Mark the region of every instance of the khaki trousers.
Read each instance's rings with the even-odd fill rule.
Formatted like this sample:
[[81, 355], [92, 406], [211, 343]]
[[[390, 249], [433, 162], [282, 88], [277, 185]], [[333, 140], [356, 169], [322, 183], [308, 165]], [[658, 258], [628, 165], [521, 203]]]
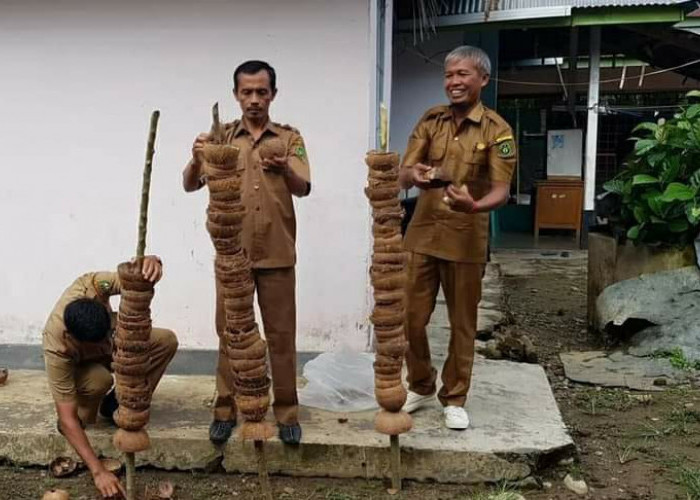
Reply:
[[[296, 335], [295, 270], [293, 266], [287, 268], [253, 269], [253, 273], [264, 330], [268, 348], [274, 398], [273, 409], [277, 422], [287, 425], [298, 423], [298, 401], [296, 383]], [[214, 406], [214, 419], [219, 420], [231, 420], [236, 418], [235, 395], [233, 373], [228, 361], [223, 338], [226, 323], [223, 296], [217, 282], [216, 328], [219, 339], [219, 354], [216, 375], [216, 383], [217, 395]]]
[[[104, 364], [93, 362], [79, 364], [75, 373], [75, 378], [78, 397], [78, 416], [84, 424], [91, 424], [95, 422], [99, 406], [103, 398], [113, 386], [113, 377], [109, 369]], [[154, 391], [177, 350], [178, 342], [174, 332], [160, 328], [153, 328], [150, 337], [151, 348], [150, 355], [150, 365], [146, 377], [152, 392]]]
[[451, 330], [448, 353], [441, 375], [443, 385], [437, 397], [443, 405], [463, 406], [470, 386], [473, 362], [478, 304], [481, 298], [481, 281], [485, 264], [453, 262], [426, 255], [410, 252], [408, 259], [408, 280], [406, 294], [406, 317], [405, 330], [409, 346], [406, 358], [408, 373], [409, 390], [422, 395], [430, 395], [436, 391], [437, 370], [432, 366], [430, 350], [426, 329], [434, 309], [438, 292], [441, 285], [445, 296]]

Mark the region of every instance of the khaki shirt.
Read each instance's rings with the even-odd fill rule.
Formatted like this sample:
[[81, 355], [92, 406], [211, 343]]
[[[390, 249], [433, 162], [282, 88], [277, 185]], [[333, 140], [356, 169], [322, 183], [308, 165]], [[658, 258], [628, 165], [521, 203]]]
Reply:
[[[82, 298], [95, 298], [105, 305], [110, 313], [112, 312], [108, 297], [121, 293], [117, 272], [92, 272], [80, 276], [64, 291], [52, 311], [44, 328], [43, 337], [43, 349], [48, 380], [51, 392], [56, 401], [74, 401], [77, 395], [74, 372], [78, 365], [85, 362], [102, 363], [108, 368], [112, 358], [112, 339], [110, 334], [101, 342], [92, 343], [76, 341], [67, 331], [63, 318], [65, 307], [74, 300]], [[115, 327], [116, 319], [112, 314], [112, 326]]]
[[269, 122], [260, 138], [256, 142], [241, 121], [237, 120], [224, 125], [224, 135], [226, 143], [240, 148], [237, 166], [242, 175], [242, 201], [247, 210], [242, 229], [242, 242], [252, 262], [254, 268], [278, 268], [295, 266], [296, 260], [296, 220], [292, 196], [282, 175], [263, 168], [259, 148], [263, 142], [277, 136], [286, 146], [290, 166], [296, 174], [310, 184], [310, 167], [303, 140], [298, 131], [290, 126]]
[[[411, 134], [402, 164], [406, 168], [418, 163], [441, 168], [449, 174], [453, 183], [459, 186], [466, 184], [475, 201], [489, 193], [492, 182], [510, 182], [516, 161], [515, 146], [511, 128], [497, 113], [478, 103], [458, 128], [449, 106], [438, 106], [430, 109], [420, 120]], [[453, 210], [443, 201], [444, 189], [421, 190], [415, 211], [406, 233], [404, 245], [407, 250], [455, 262], [486, 263], [489, 213], [467, 214]]]

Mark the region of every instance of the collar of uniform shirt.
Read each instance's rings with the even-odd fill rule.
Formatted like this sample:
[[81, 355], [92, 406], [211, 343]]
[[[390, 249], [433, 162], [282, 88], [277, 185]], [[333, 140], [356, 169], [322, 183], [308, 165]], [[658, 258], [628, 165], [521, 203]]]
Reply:
[[[245, 132], [250, 135], [250, 133], [246, 127], [243, 120], [240, 120], [237, 125], [233, 133], [234, 138], [240, 135]], [[263, 134], [269, 131], [275, 135], [279, 135], [279, 129], [274, 125], [272, 121], [268, 119]]]
[[[464, 120], [468, 120], [474, 123], [480, 123], [484, 113], [484, 106], [480, 100], [470, 111]], [[442, 114], [442, 119], [453, 119], [454, 117], [453, 111], [450, 105], [447, 110]]]

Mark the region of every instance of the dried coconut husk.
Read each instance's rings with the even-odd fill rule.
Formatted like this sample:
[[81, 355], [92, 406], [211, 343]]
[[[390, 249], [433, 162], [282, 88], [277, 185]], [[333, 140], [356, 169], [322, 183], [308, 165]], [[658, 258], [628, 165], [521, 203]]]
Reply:
[[124, 352], [127, 353], [141, 354], [150, 352], [151, 348], [151, 343], [148, 341], [138, 341], [128, 340], [118, 337], [114, 337], [114, 344], [115, 348]]
[[388, 389], [402, 384], [399, 371], [399, 376], [388, 380], [384, 380], [375, 378], [375, 389]]
[[211, 222], [212, 221], [207, 221], [205, 224], [207, 230], [210, 235], [215, 238], [238, 238], [242, 229], [242, 223], [225, 225]]
[[375, 431], [388, 435], [397, 435], [409, 432], [412, 428], [413, 421], [411, 416], [407, 413], [403, 411], [395, 412], [389, 412], [385, 410], [380, 410], [375, 417]]
[[405, 335], [403, 329], [403, 325], [392, 330], [384, 331], [380, 331], [375, 327], [375, 336], [378, 344], [379, 343], [396, 341], [401, 339], [405, 339]]
[[407, 392], [403, 385], [399, 385], [386, 389], [375, 388], [375, 396], [379, 405], [386, 410], [392, 412], [396, 412], [400, 411], [406, 401], [407, 396]]
[[137, 431], [144, 427], [148, 423], [150, 415], [150, 410], [135, 411], [122, 405], [114, 413], [114, 419], [119, 428], [128, 431]]
[[401, 221], [404, 216], [404, 211], [402, 208], [390, 207], [379, 209], [373, 211], [373, 217], [376, 224], [384, 225], [385, 224], [394, 221]]
[[256, 325], [246, 330], [239, 330], [225, 329], [225, 338], [231, 343], [244, 348], [253, 344], [259, 337], [259, 331]]
[[147, 365], [150, 360], [150, 354], [147, 352], [138, 354], [130, 352], [126, 352], [120, 349], [113, 350], [113, 359], [112, 357], [113, 364], [118, 364], [126, 366], [143, 365]]
[[67, 477], [73, 474], [77, 471], [77, 461], [69, 457], [59, 456], [52, 460], [49, 465], [49, 471], [52, 477], [59, 478]]
[[211, 179], [207, 181], [207, 186], [209, 190], [210, 196], [224, 192], [231, 193], [238, 193], [240, 197], [242, 178], [240, 175], [234, 175], [229, 177], [221, 179]]
[[263, 357], [255, 359], [246, 359], [230, 360], [230, 364], [237, 373], [252, 370], [258, 368], [262, 366], [266, 366], [266, 357]]
[[265, 393], [264, 395], [258, 396], [246, 396], [237, 394], [235, 398], [237, 406], [240, 412], [246, 419], [254, 422], [262, 420], [266, 416], [270, 401], [269, 393]]
[[253, 307], [253, 303], [254, 297], [249, 295], [250, 296], [230, 299], [224, 299], [225, 306], [225, 310], [229, 311], [235, 311], [239, 312], [242, 311], [246, 311]]
[[267, 353], [267, 344], [262, 338], [258, 337], [254, 343], [243, 349], [235, 349], [230, 352], [230, 359], [237, 360], [258, 359], [264, 357]]
[[251, 277], [247, 282], [243, 282], [235, 286], [224, 286], [222, 292], [225, 299], [233, 299], [246, 297], [250, 296], [254, 293], [255, 285]]
[[217, 201], [210, 198], [208, 206], [208, 209], [215, 212], [220, 211], [234, 213], [238, 213], [244, 209], [240, 201]]
[[235, 171], [240, 150], [237, 147], [225, 144], [206, 143], [203, 148], [202, 154], [205, 161], [205, 172], [206, 174], [211, 167], [227, 170], [231, 170]]
[[400, 288], [404, 288], [406, 284], [406, 276], [404, 272], [398, 272], [391, 274], [385, 274], [381, 276], [372, 277], [372, 283], [375, 289], [382, 290], [395, 290]]
[[383, 264], [379, 263], [371, 265], [370, 271], [372, 276], [380, 278], [384, 276], [403, 272], [405, 268], [404, 264]]
[[210, 192], [210, 200], [217, 202], [240, 202], [241, 196], [240, 191], [227, 191], [223, 191], [215, 192]]
[[373, 264], [398, 264], [405, 265], [407, 258], [406, 253], [402, 251], [397, 252], [374, 252], [372, 259]]
[[242, 211], [237, 209], [226, 211], [219, 210], [209, 207], [207, 210], [207, 220], [213, 223], [224, 225], [232, 225], [241, 223], [245, 215], [245, 210]]
[[389, 198], [384, 200], [370, 201], [370, 204], [373, 209], [396, 208], [401, 208], [401, 204], [398, 198]]
[[275, 157], [287, 157], [287, 149], [285, 143], [280, 139], [276, 137], [264, 139], [259, 145], [259, 154], [262, 159], [271, 159]]
[[387, 188], [379, 188], [373, 189], [365, 188], [365, 193], [368, 199], [374, 201], [378, 201], [396, 198], [400, 192], [400, 188], [397, 186], [393, 187]]
[[150, 369], [150, 363], [135, 364], [131, 365], [126, 365], [120, 362], [113, 362], [111, 366], [113, 371], [119, 375], [134, 376], [138, 376], [146, 372]]
[[137, 259], [132, 262], [124, 262], [119, 264], [117, 268], [117, 273], [121, 284], [123, 288], [125, 283], [144, 284], [149, 283], [153, 289], [153, 284], [143, 277], [142, 268], [142, 259]]
[[276, 429], [272, 423], [264, 421], [262, 422], [245, 422], [240, 425], [238, 432], [238, 438], [244, 440], [265, 441], [276, 435]]
[[244, 266], [225, 268], [217, 266], [216, 273], [217, 278], [221, 284], [228, 288], [233, 288], [244, 285], [249, 282], [252, 282], [252, 274], [249, 267], [242, 267]]
[[394, 365], [379, 365], [375, 364], [374, 367], [375, 375], [379, 374], [384, 375], [395, 375], [400, 372], [401, 374], [402, 364]]
[[154, 296], [154, 290], [143, 291], [127, 290], [122, 290], [120, 294], [120, 302], [125, 301], [128, 303], [133, 305], [133, 307], [140, 307], [144, 309], [149, 308], [152, 300]]
[[[138, 375], [134, 376], [126, 375], [119, 375], [119, 384], [124, 387], [135, 389], [135, 388], [139, 388], [143, 386], [146, 380], [144, 375]], [[145, 409], [144, 407], [140, 409]]]
[[116, 331], [116, 338], [122, 339], [122, 341], [129, 343], [133, 342], [138, 343], [147, 342], [150, 340], [151, 332], [151, 328], [146, 329], [144, 328], [136, 328], [128, 329], [118, 325]]
[[389, 342], [379, 342], [377, 345], [377, 351], [379, 354], [393, 356], [404, 356], [408, 347], [408, 344], [405, 339], [398, 338], [394, 340]]
[[120, 428], [117, 431], [114, 436], [113, 441], [114, 447], [125, 453], [134, 453], [146, 450], [150, 447], [150, 440], [146, 431], [142, 430], [130, 432]]
[[153, 290], [155, 284], [151, 282], [144, 279], [142, 275], [139, 275], [139, 278], [132, 278], [131, 276], [125, 277], [119, 277], [120, 288], [122, 292], [127, 291], [146, 291]]
[[255, 315], [253, 310], [249, 311], [232, 311], [226, 310], [226, 326], [233, 330], [245, 330], [250, 328], [257, 323], [255, 323]]
[[394, 373], [388, 374], [390, 373], [375, 373], [375, 381], [384, 381], [382, 382], [390, 381], [394, 382], [399, 381], [397, 382], [401, 382], [402, 372], [400, 371]]
[[249, 370], [241, 370], [237, 372], [237, 375], [243, 378], [254, 378], [258, 377], [267, 376], [267, 366], [266, 364], [254, 368]]
[[405, 301], [405, 291], [402, 289], [398, 289], [394, 291], [378, 291], [381, 293], [374, 293], [374, 301], [376, 305], [395, 305], [399, 304], [403, 305]]
[[212, 237], [211, 239], [214, 247], [219, 254], [224, 255], [233, 255], [238, 252], [241, 248], [241, 240], [240, 236], [233, 238], [218, 238]]
[[379, 308], [383, 306], [376, 306], [369, 320], [376, 326], [383, 327], [390, 327], [403, 325], [405, 316], [405, 312], [402, 306], [395, 307], [393, 310], [385, 310]]
[[368, 171], [368, 180], [389, 181], [394, 181], [398, 182], [399, 176], [399, 170], [388, 170], [384, 171], [380, 170], [370, 169]]
[[268, 383], [266, 387], [248, 387], [241, 385], [236, 385], [236, 393], [242, 396], [261, 396], [269, 392], [270, 384]]
[[378, 151], [373, 150], [368, 152], [365, 161], [366, 164], [370, 169], [384, 171], [398, 168], [400, 160], [399, 153]]
[[366, 189], [372, 191], [379, 189], [388, 189], [400, 187], [398, 185], [397, 179], [391, 179], [389, 180], [368, 178]]
[[374, 238], [373, 247], [375, 253], [390, 253], [400, 251], [403, 249], [403, 241], [399, 228], [392, 228], [389, 230], [384, 229], [380, 232], [375, 228], [373, 227]]

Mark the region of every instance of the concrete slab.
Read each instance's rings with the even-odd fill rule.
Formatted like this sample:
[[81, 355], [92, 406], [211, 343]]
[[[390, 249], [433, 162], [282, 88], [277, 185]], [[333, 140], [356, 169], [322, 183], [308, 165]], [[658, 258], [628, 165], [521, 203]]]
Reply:
[[[451, 431], [443, 427], [441, 409], [437, 403], [416, 413], [414, 430], [402, 437], [404, 478], [467, 483], [519, 479], [529, 475], [536, 460], [543, 455], [572, 448], [572, 442], [566, 431], [543, 370], [539, 366], [495, 361], [477, 360], [472, 391], [467, 406], [474, 424], [467, 432]], [[255, 457], [252, 444], [232, 440], [225, 448], [216, 448], [208, 442], [209, 407], [214, 387], [213, 376], [165, 376], [154, 396], [149, 432], [153, 447], [137, 456], [138, 464], [167, 469], [205, 469], [222, 463], [227, 471], [255, 472]], [[342, 414], [322, 411], [304, 407], [300, 413], [305, 435], [300, 447], [285, 447], [275, 437], [267, 446], [270, 471], [289, 475], [376, 478], [389, 477], [388, 437], [373, 432], [373, 412]], [[0, 387], [0, 458], [22, 465], [45, 465], [57, 455], [74, 455], [69, 445], [56, 431], [53, 405], [48, 391], [44, 371], [13, 370], [6, 386]], [[94, 449], [105, 456], [118, 456], [111, 443], [112, 428], [99, 424], [88, 431]]]

